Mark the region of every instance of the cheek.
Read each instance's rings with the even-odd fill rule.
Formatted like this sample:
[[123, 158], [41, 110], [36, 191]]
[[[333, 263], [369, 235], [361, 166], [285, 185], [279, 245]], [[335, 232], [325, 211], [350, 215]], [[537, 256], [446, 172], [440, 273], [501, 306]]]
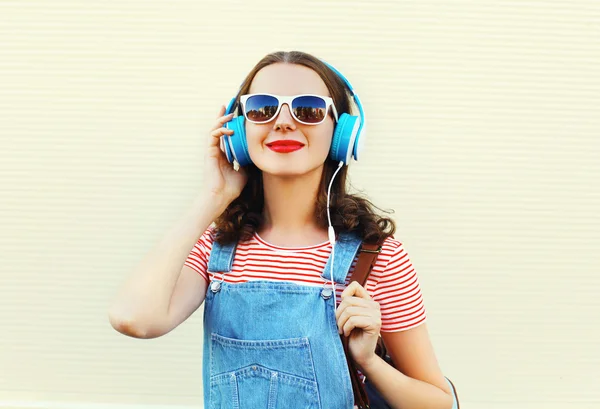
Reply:
[[319, 130], [319, 132], [315, 132], [310, 135], [310, 140], [312, 148], [316, 148], [320, 150], [327, 151], [327, 153], [330, 149], [333, 136], [333, 127], [327, 127], [327, 129]]
[[254, 124], [247, 124], [245, 127], [245, 135], [249, 150], [254, 150], [260, 147], [261, 144], [268, 132], [267, 130], [263, 130], [258, 126]]
[[320, 138], [318, 143], [319, 147], [319, 150], [321, 150], [325, 152], [329, 152], [331, 145], [332, 139], [331, 135], [325, 135]]

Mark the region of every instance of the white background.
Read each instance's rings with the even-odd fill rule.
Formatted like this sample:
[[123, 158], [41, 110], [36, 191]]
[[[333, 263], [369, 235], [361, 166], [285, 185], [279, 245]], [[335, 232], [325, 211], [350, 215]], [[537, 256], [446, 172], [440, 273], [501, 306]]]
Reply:
[[457, 384], [463, 408], [600, 408], [599, 297], [600, 277], [600, 4], [596, 1], [279, 1], [13, 1], [1, 0], [0, 15], [0, 408], [49, 408], [202, 407], [202, 308], [169, 335], [153, 340], [135, 340], [116, 333], [108, 324], [107, 307], [123, 279], [184, 211], [202, 188], [202, 160], [209, 130], [220, 106], [229, 101], [252, 66], [272, 50], [303, 50], [329, 61], [348, 77], [362, 99], [369, 121], [364, 156], [350, 167], [351, 183], [384, 209], [394, 209], [398, 239], [404, 243], [421, 280], [433, 343], [445, 374]]

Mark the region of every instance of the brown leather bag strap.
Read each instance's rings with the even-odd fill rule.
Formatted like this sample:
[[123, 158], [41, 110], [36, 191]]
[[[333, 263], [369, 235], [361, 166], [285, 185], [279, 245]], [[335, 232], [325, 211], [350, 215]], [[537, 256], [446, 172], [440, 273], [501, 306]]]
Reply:
[[364, 386], [360, 380], [358, 374], [358, 369], [353, 361], [350, 357], [348, 346], [348, 339], [341, 333], [341, 338], [344, 349], [349, 370], [353, 393], [354, 399], [354, 404], [360, 409], [369, 409], [370, 407], [368, 396]]
[[363, 243], [360, 248], [357, 263], [354, 269], [350, 274], [350, 283], [357, 280], [359, 284], [364, 287], [368, 277], [377, 259], [377, 257], [380, 252], [382, 247], [376, 244], [369, 244]]
[[[350, 278], [349, 283], [356, 281], [362, 286], [364, 286], [381, 250], [382, 246], [375, 244], [370, 244], [362, 243], [360, 248], [357, 262], [354, 269], [350, 274]], [[348, 339], [341, 333], [342, 342], [346, 356], [354, 395], [354, 404], [360, 409], [369, 409], [370, 407], [368, 396], [364, 387], [358, 376], [356, 365], [350, 357], [350, 353], [348, 347]]]

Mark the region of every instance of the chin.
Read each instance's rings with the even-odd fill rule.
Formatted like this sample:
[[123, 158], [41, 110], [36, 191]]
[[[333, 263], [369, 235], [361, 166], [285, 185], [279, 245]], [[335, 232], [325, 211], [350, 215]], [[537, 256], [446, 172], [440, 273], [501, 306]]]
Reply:
[[255, 152], [250, 150], [250, 156], [253, 162], [262, 172], [273, 176], [282, 177], [296, 177], [306, 175], [315, 172], [320, 172], [323, 167], [329, 153], [329, 149], [316, 152], [303, 149], [301, 151], [280, 155], [267, 150]]
[[264, 173], [272, 176], [283, 177], [296, 177], [306, 175], [316, 171], [320, 171], [323, 167], [323, 163], [316, 164], [298, 163], [293, 163], [297, 161], [287, 161], [287, 163], [282, 163], [277, 165], [257, 163], [257, 167]]
[[292, 169], [289, 167], [278, 168], [276, 167], [272, 167], [260, 168], [263, 173], [271, 176], [284, 177], [296, 177], [304, 175], [311, 172], [314, 169], [305, 168], [307, 169]]

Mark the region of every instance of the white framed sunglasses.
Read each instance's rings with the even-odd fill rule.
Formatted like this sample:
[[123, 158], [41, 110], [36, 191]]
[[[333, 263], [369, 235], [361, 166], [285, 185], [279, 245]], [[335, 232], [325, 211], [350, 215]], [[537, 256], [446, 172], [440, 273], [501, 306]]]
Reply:
[[300, 123], [307, 125], [317, 125], [323, 123], [327, 115], [330, 106], [336, 122], [338, 122], [338, 115], [332, 98], [313, 94], [303, 94], [292, 96], [281, 96], [265, 93], [255, 93], [240, 95], [240, 101], [244, 117], [251, 123], [260, 124], [268, 123], [276, 117], [280, 111], [283, 104], [287, 104], [294, 119]]

